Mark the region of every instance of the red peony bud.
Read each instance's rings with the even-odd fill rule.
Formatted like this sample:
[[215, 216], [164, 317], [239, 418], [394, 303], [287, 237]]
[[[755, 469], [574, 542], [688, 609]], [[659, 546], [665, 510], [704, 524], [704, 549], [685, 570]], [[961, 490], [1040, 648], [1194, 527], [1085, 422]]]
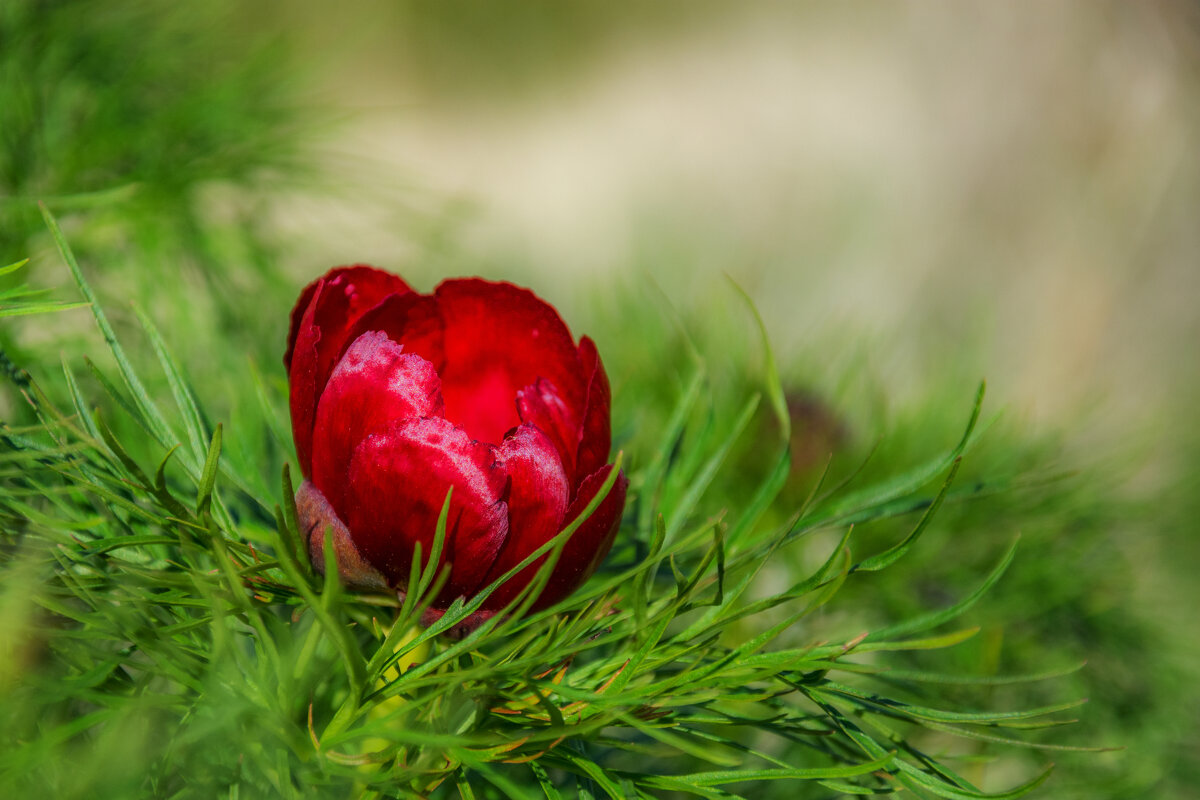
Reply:
[[[341, 576], [349, 584], [365, 588], [404, 587], [418, 541], [428, 555], [447, 491], [453, 488], [441, 562], [450, 565], [449, 579], [434, 605], [443, 608], [459, 596], [470, 597], [518, 564], [578, 517], [610, 475], [610, 388], [594, 343], [585, 336], [577, 346], [555, 309], [522, 287], [474, 279], [446, 280], [430, 296], [417, 293], [397, 276], [366, 266], [336, 268], [305, 288], [292, 314], [285, 364], [289, 372], [292, 431], [305, 480], [296, 497], [314, 565], [323, 570], [325, 531], [332, 531]], [[605, 499], [569, 540], [535, 607], [546, 607], [566, 597], [593, 572], [609, 550], [620, 521], [628, 481], [620, 474]], [[486, 600], [483, 610], [496, 611], [518, 594], [536, 575], [540, 560], [509, 580]]]

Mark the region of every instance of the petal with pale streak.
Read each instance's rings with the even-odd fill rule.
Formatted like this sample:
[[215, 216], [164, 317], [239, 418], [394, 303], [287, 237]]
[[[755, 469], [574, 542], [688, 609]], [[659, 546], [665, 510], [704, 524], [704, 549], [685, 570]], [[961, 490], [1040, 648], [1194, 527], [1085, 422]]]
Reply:
[[347, 350], [331, 375], [318, 404], [312, 447], [312, 482], [334, 506], [338, 506], [345, 488], [347, 471], [356, 447], [369, 435], [386, 431], [396, 423], [413, 417], [436, 417], [444, 415], [440, 381], [432, 364], [417, 355], [406, 353], [382, 331], [374, 331], [360, 335]]
[[496, 460], [492, 446], [472, 441], [465, 432], [440, 417], [404, 420], [387, 432], [368, 436], [355, 450], [347, 477], [347, 487], [341, 507], [335, 507], [352, 534], [356, 545], [366, 558], [396, 586], [407, 582], [415, 544], [420, 543], [425, 564], [435, 539], [437, 521], [448, 490], [452, 492], [442, 562], [452, 564], [450, 579], [438, 601], [439, 605], [457, 596], [473, 594], [491, 567], [508, 534], [508, 512], [503, 497], [508, 477]]

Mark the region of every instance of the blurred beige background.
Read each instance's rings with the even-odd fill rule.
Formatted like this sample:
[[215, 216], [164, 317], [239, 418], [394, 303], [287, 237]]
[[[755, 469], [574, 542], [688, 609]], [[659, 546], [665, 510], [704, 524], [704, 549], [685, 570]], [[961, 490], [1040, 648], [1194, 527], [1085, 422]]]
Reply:
[[1083, 410], [1098, 428], [1167, 430], [1196, 397], [1200, 234], [1200, 6], [1184, 2], [1063, 2], [670, 4], [621, 16], [597, 3], [516, 3], [470, 17], [403, 2], [390, 7], [344, 2], [333, 20], [324, 5], [297, 19], [306, 49], [335, 53], [319, 64], [320, 98], [345, 110], [344, 122], [322, 144], [338, 176], [338, 200], [300, 200], [279, 210], [279, 225], [319, 241], [296, 262], [310, 273], [347, 259], [402, 269], [424, 287], [465, 267], [531, 281], [559, 304], [582, 304], [579, 278], [641, 280], [650, 275], [683, 305], [726, 293], [721, 273], [733, 274], [757, 301], [784, 362], [845, 331], [871, 343], [875, 364], [898, 394], [926, 383], [968, 352], [1000, 401], [1039, 422]]

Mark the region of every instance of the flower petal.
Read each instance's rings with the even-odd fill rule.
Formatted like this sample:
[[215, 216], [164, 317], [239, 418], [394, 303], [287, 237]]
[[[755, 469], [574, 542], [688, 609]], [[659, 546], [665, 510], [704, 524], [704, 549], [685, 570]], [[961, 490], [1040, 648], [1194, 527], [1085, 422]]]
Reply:
[[356, 447], [369, 435], [386, 431], [395, 423], [412, 417], [436, 417], [444, 415], [440, 381], [432, 364], [419, 356], [403, 352], [403, 348], [380, 330], [360, 335], [347, 350], [333, 371], [320, 398], [315, 419], [312, 448], [312, 482], [332, 503], [338, 505], [346, 486], [346, 474]]
[[440, 367], [447, 418], [464, 428], [471, 436], [497, 445], [520, 420], [516, 407], [517, 391], [543, 378], [552, 382], [569, 409], [581, 409], [587, 389], [580, 359], [569, 330], [554, 309], [527, 290], [505, 283], [493, 283], [478, 279], [445, 280], [435, 291], [444, 326], [445, 367]]
[[302, 321], [319, 287], [324, 280], [324, 276], [306, 285], [290, 314], [289, 330], [284, 358], [285, 370], [290, 372], [292, 360], [298, 337], [302, 328]]
[[607, 462], [611, 447], [611, 392], [608, 379], [594, 342], [589, 337], [583, 336], [579, 346], [579, 352], [582, 365], [589, 380], [585, 410], [583, 414], [582, 431], [575, 463], [575, 483], [599, 469]]
[[319, 396], [345, 345], [352, 325], [368, 310], [390, 295], [412, 293], [411, 289], [400, 277], [366, 266], [358, 265], [334, 269], [305, 289], [292, 313], [288, 347], [284, 359], [289, 371], [290, 406], [294, 438], [302, 472], [307, 476], [311, 474], [312, 431]]
[[301, 531], [307, 542], [307, 548], [310, 560], [317, 572], [324, 575], [325, 569], [325, 542], [327, 534], [332, 534], [338, 572], [343, 584], [352, 588], [385, 591], [389, 588], [386, 579], [359, 552], [349, 532], [323, 494], [308, 480], [302, 483], [295, 496], [296, 505]]
[[[569, 501], [570, 485], [555, 446], [547, 435], [533, 425], [523, 424], [497, 447], [496, 452], [511, 480], [508, 502], [509, 516], [509, 535], [499, 555], [481, 584], [482, 588], [521, 562], [535, 550], [559, 532]], [[534, 578], [545, 557], [527, 567], [491, 594], [484, 605], [484, 609], [500, 609]]]
[[396, 294], [388, 297], [360, 317], [349, 330], [352, 339], [364, 333], [372, 331], [383, 331], [393, 341], [403, 346], [405, 352], [416, 354], [430, 362], [440, 374], [445, 366], [445, 356], [443, 348], [443, 326], [436, 297], [412, 292], [407, 294]]
[[508, 480], [504, 470], [496, 463], [492, 447], [470, 440], [466, 433], [440, 417], [403, 420], [388, 431], [366, 437], [355, 450], [347, 476], [347, 486], [340, 507], [334, 507], [351, 532], [358, 550], [395, 585], [403, 585], [408, 579], [414, 546], [420, 541], [426, 562], [434, 541], [438, 517], [448, 491], [453, 488], [442, 562], [452, 564], [450, 579], [438, 601], [447, 603], [454, 597], [473, 594], [492, 565], [508, 533], [508, 509], [502, 497]]
[[[623, 474], [618, 474], [616, 480], [605, 498], [569, 539], [550, 579], [534, 608], [545, 608], [566, 597], [587, 580], [607, 555], [620, 525], [628, 483]], [[607, 465], [585, 479], [580, 486], [576, 497], [565, 514], [564, 527], [578, 518], [600, 489], [612, 470], [614, 465]]]
[[565, 403], [552, 383], [545, 379], [541, 379], [517, 392], [517, 410], [522, 422], [534, 425], [547, 435], [557, 451], [569, 482], [575, 474], [576, 452], [580, 443], [580, 427], [577, 413]]

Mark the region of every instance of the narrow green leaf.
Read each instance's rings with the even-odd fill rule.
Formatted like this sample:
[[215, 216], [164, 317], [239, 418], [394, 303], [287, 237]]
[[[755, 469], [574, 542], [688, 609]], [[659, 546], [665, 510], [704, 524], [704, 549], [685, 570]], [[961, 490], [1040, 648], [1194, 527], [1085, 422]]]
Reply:
[[979, 626], [973, 626], [968, 628], [941, 635], [916, 639], [892, 641], [874, 641], [870, 635], [867, 640], [856, 645], [854, 650], [861, 653], [872, 652], [929, 650], [949, 648], [957, 645], [974, 637], [980, 630]]
[[890, 679], [929, 683], [960, 685], [1006, 685], [1037, 682], [1066, 676], [1077, 672], [1085, 666], [1086, 662], [1080, 663], [1058, 669], [1022, 675], [965, 675], [954, 673], [936, 673], [889, 668], [885, 666], [877, 668], [878, 673]]
[[87, 306], [88, 302], [48, 302], [42, 303], [5, 307], [0, 306], [0, 318], [50, 313], [75, 309]]
[[1049, 751], [1074, 752], [1112, 752], [1124, 750], [1124, 747], [1104, 746], [1077, 746], [1048, 743], [1031, 742], [1010, 737], [1005, 737], [979, 731], [955, 725], [942, 724], [937, 722], [927, 721], [925, 727], [963, 738], [1011, 746]]
[[134, 418], [142, 421], [163, 447], [169, 447], [177, 440], [154, 402], [148, 394], [121, 346], [104, 312], [80, 268], [71, 249], [54, 218], [43, 203], [39, 203], [43, 218], [81, 293], [90, 306], [97, 324], [117, 363], [123, 378], [132, 395], [138, 411]]
[[0, 276], [8, 275], [20, 269], [29, 263], [29, 259], [27, 258], [0, 268]]
[[176, 404], [180, 412], [192, 451], [196, 460], [202, 459], [206, 451], [205, 442], [209, 439], [193, 394], [187, 384], [177, 363], [174, 359], [161, 335], [151, 319], [136, 303], [133, 308], [154, 350], [166, 377]]
[[168, 450], [156, 469], [154, 483], [151, 489], [159, 501], [171, 514], [184, 520], [188, 520], [189, 514], [186, 508], [170, 491], [166, 479], [166, 469], [174, 454], [180, 449], [180, 445], [175, 445]]
[[[655, 458], [643, 471], [643, 481], [642, 494], [649, 497], [660, 491], [662, 482], [666, 474], [668, 461], [682, 434], [688, 418], [700, 395], [700, 391], [705, 381], [705, 371], [702, 362], [697, 361], [696, 368], [690, 380], [675, 406], [664, 428], [663, 434], [655, 451]], [[639, 509], [638, 529], [644, 531], [649, 529], [655, 513], [655, 504], [651, 502], [644, 502]]]
[[555, 751], [555, 760], [571, 771], [590, 779], [613, 800], [627, 800], [627, 796], [620, 786], [600, 765], [565, 748], [561, 748]]
[[545, 769], [539, 765], [537, 761], [530, 761], [527, 765], [533, 774], [544, 795], [547, 800], [562, 800], [562, 797], [558, 789], [550, 779]]
[[61, 362], [67, 386], [77, 417], [89, 435], [94, 439], [100, 439], [101, 435], [92, 417], [92, 413], [83, 397], [74, 374], [64, 357]]
[[825, 679], [818, 690], [822, 693], [835, 693], [853, 700], [860, 700], [896, 713], [924, 720], [953, 723], [996, 724], [1012, 720], [1023, 720], [1057, 713], [1080, 706], [1087, 701], [1080, 700], [1048, 706], [1011, 712], [958, 712], [924, 707], [893, 700]]
[[449, 512], [454, 487], [449, 487], [447, 491], [436, 523], [435, 534], [428, 563], [423, 572], [418, 588], [418, 597], [423, 597], [431, 585], [438, 571], [446, 538]]
[[1037, 788], [1048, 779], [1053, 769], [1052, 764], [1028, 782], [1006, 791], [990, 793], [969, 790], [954, 786], [902, 761], [897, 761], [897, 765], [903, 770], [903, 777], [912, 780], [920, 787], [938, 796], [954, 800], [1015, 800], [1028, 794]]
[[889, 768], [895, 759], [895, 753], [886, 753], [881, 757], [873, 761], [847, 766], [784, 769], [780, 768], [756, 770], [736, 770], [694, 773], [689, 775], [662, 776], [649, 779], [646, 783], [664, 788], [679, 788], [691, 786], [717, 786], [732, 783], [751, 781], [782, 780], [810, 780], [853, 777]]
[[789, 441], [791, 432], [791, 419], [789, 414], [782, 384], [766, 326], [753, 301], [749, 295], [732, 277], [727, 275], [729, 282], [744, 301], [754, 320], [757, 328], [765, 362], [767, 394], [777, 421], [781, 428], [783, 441]]
[[196, 505], [197, 513], [204, 513], [210, 506], [218, 470], [222, 439], [222, 425], [218, 424], [214, 431], [204, 464], [199, 486]]
[[931, 629], [955, 618], [969, 609], [997, 583], [1013, 560], [1019, 540], [1018, 536], [997, 565], [977, 589], [958, 603], [944, 609], [920, 615], [912, 619], [874, 631], [870, 635], [866, 641], [884, 640], [896, 636]]
[[126, 472], [131, 478], [147, 490], [151, 490], [152, 486], [147, 476], [140, 467], [121, 445], [112, 432], [104, 422], [98, 409], [91, 414], [92, 426]]
[[153, 440], [165, 447], [172, 447], [172, 442], [161, 440], [154, 434], [143, 415], [138, 411], [134, 404], [122, 391], [118, 389], [90, 358], [85, 356], [83, 360], [85, 365], [103, 389], [139, 427], [145, 433]]
[[743, 407], [725, 440], [716, 448], [699, 473], [689, 484], [688, 489], [683, 496], [670, 510], [672, 520], [667, 529], [668, 540], [672, 539], [688, 519], [699, 499], [708, 488], [733, 446], [741, 435], [752, 418], [759, 402], [759, 395], [754, 395]]
[[978, 389], [969, 419], [963, 434], [956, 446], [948, 452], [932, 459], [917, 467], [902, 474], [861, 490], [844, 495], [824, 509], [817, 509], [810, 524], [820, 520], [835, 520], [868, 507], [876, 507], [891, 503], [910, 494], [926, 484], [938, 474], [951, 466], [955, 460], [964, 454], [971, 443], [977, 439], [976, 430], [986, 390], [986, 382], [982, 382]]
[[939, 509], [961, 465], [961, 457], [955, 459], [941, 488], [914, 528], [904, 540], [885, 551], [864, 559], [853, 567], [851, 571], [876, 571], [884, 569], [897, 561], [910, 549], [928, 526]]
[[469, 772], [465, 768], [457, 771], [455, 775], [456, 787], [458, 789], [460, 800], [475, 800], [475, 795], [468, 778]]
[[[712, 742], [691, 741], [686, 734], [692, 733], [688, 728], [679, 726], [673, 723], [665, 726], [643, 722], [634, 716], [626, 715], [621, 719], [625, 724], [647, 736], [667, 746], [672, 750], [716, 765], [729, 767], [740, 764], [742, 760], [736, 753], [724, 748], [713, 747]], [[719, 785], [715, 783], [707, 784], [700, 781], [694, 785]]]

